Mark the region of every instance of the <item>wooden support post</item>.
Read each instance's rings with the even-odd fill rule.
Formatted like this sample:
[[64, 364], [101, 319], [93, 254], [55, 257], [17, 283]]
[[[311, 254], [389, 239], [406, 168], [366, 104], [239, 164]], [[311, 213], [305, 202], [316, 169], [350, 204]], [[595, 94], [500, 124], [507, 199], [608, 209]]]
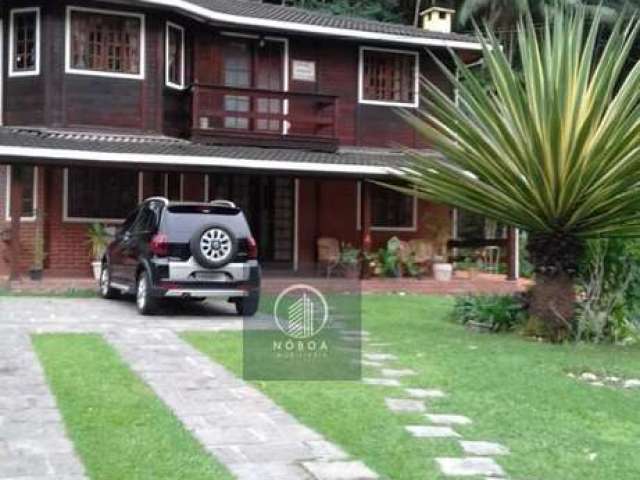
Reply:
[[370, 188], [368, 182], [363, 180], [361, 184], [361, 197], [360, 201], [361, 209], [360, 213], [361, 217], [361, 248], [363, 253], [368, 253], [371, 249], [372, 245], [371, 230], [371, 211]]
[[10, 262], [10, 281], [16, 281], [20, 279], [20, 255], [21, 251], [20, 238], [20, 234], [21, 218], [23, 210], [23, 199], [24, 179], [23, 168], [18, 165], [14, 165], [11, 169], [10, 187], [11, 195], [10, 203], [11, 227]]
[[517, 228], [513, 227], [509, 227], [508, 232], [508, 280], [513, 281], [517, 281], [519, 278], [519, 232]]

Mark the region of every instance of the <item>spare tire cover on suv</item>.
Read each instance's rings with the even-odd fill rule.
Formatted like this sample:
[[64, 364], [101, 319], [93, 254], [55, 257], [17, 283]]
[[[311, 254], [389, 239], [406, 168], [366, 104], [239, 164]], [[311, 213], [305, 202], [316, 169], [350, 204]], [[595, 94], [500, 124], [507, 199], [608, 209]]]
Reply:
[[231, 231], [222, 225], [212, 224], [205, 227], [198, 229], [190, 240], [190, 249], [192, 254], [199, 264], [207, 268], [219, 268], [229, 263], [235, 258], [237, 251], [237, 240]]

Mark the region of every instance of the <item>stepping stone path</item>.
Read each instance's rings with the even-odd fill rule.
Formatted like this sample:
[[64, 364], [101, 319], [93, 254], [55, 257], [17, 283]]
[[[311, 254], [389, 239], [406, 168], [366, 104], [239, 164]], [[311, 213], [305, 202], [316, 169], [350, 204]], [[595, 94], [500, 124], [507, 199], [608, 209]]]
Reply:
[[410, 399], [385, 398], [385, 402], [387, 406], [392, 412], [399, 413], [421, 413], [426, 411], [425, 405], [422, 401]]
[[436, 461], [444, 475], [456, 477], [474, 476], [497, 477], [504, 477], [505, 473], [501, 467], [493, 460], [489, 458], [479, 457], [468, 457], [466, 458], [438, 458]]
[[392, 387], [400, 387], [401, 385], [400, 381], [395, 379], [383, 378], [363, 378], [362, 380], [364, 384]]
[[410, 388], [404, 390], [410, 397], [423, 399], [432, 398], [443, 398], [447, 395], [440, 390], [432, 389], [425, 389]]
[[469, 425], [473, 422], [469, 418], [459, 415], [428, 414], [424, 416], [433, 423], [439, 425]]
[[[505, 471], [490, 457], [510, 454], [509, 449], [497, 443], [482, 441], [465, 441], [460, 433], [454, 430], [452, 426], [464, 426], [472, 424], [472, 420], [463, 415], [426, 413], [425, 418], [433, 425], [410, 425], [405, 427], [409, 434], [418, 439], [457, 439], [465, 453], [469, 457], [457, 458], [438, 458], [436, 461], [443, 475], [449, 477], [483, 477], [487, 480], [505, 480]], [[401, 386], [400, 379], [418, 374], [413, 369], [386, 368], [383, 362], [398, 360], [395, 355], [387, 353], [365, 353], [361, 365], [379, 368], [383, 378], [363, 378], [364, 384], [392, 387]], [[385, 404], [393, 413], [420, 413], [426, 411], [425, 399], [440, 399], [446, 397], [446, 393], [438, 389], [414, 388], [405, 388], [404, 392], [408, 398], [385, 398]], [[383, 347], [389, 345], [382, 343], [368, 343], [369, 347]]]
[[459, 434], [449, 427], [431, 426], [407, 426], [406, 429], [410, 433], [417, 438], [438, 438], [457, 437], [461, 437]]
[[476, 456], [488, 456], [507, 455], [510, 453], [509, 449], [502, 445], [496, 443], [481, 441], [459, 441], [465, 453]]
[[350, 461], [347, 454], [317, 433], [301, 424], [266, 396], [193, 348], [171, 331], [159, 330], [152, 334], [146, 329], [122, 329], [115, 332], [109, 332], [106, 337], [130, 366], [155, 392], [209, 452], [216, 457], [240, 480], [298, 480], [303, 479], [332, 480], [361, 480], [378, 479], [377, 475], [359, 461]]

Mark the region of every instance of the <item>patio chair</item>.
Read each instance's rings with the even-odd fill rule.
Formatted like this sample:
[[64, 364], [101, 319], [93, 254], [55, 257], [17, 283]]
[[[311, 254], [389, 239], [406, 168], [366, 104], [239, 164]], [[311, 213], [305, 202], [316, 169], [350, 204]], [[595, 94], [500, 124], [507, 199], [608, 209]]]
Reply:
[[489, 246], [484, 249], [482, 257], [483, 258], [484, 270], [489, 273], [493, 273], [495, 274], [499, 273], [500, 257], [501, 254], [500, 247], [496, 246]]
[[317, 240], [318, 260], [318, 266], [325, 274], [328, 279], [335, 269], [339, 266], [340, 260], [340, 243], [336, 238], [323, 237]]
[[426, 274], [431, 269], [434, 253], [434, 248], [432, 243], [425, 240], [410, 240], [408, 244], [415, 263], [423, 268]]

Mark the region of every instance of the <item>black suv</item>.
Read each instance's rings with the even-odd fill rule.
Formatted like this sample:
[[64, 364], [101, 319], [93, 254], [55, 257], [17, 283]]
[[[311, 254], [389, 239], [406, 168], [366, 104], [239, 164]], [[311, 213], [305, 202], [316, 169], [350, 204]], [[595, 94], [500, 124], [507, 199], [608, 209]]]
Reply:
[[100, 292], [103, 298], [113, 298], [122, 293], [135, 294], [139, 312], [146, 315], [155, 313], [163, 299], [202, 300], [206, 298], [226, 299], [235, 304], [238, 314], [248, 316], [256, 314], [259, 302], [261, 273], [257, 258], [257, 247], [243, 212], [231, 202], [218, 200], [211, 203], [182, 203], [170, 202], [164, 198], [149, 198], [129, 215], [104, 255], [100, 280]]

